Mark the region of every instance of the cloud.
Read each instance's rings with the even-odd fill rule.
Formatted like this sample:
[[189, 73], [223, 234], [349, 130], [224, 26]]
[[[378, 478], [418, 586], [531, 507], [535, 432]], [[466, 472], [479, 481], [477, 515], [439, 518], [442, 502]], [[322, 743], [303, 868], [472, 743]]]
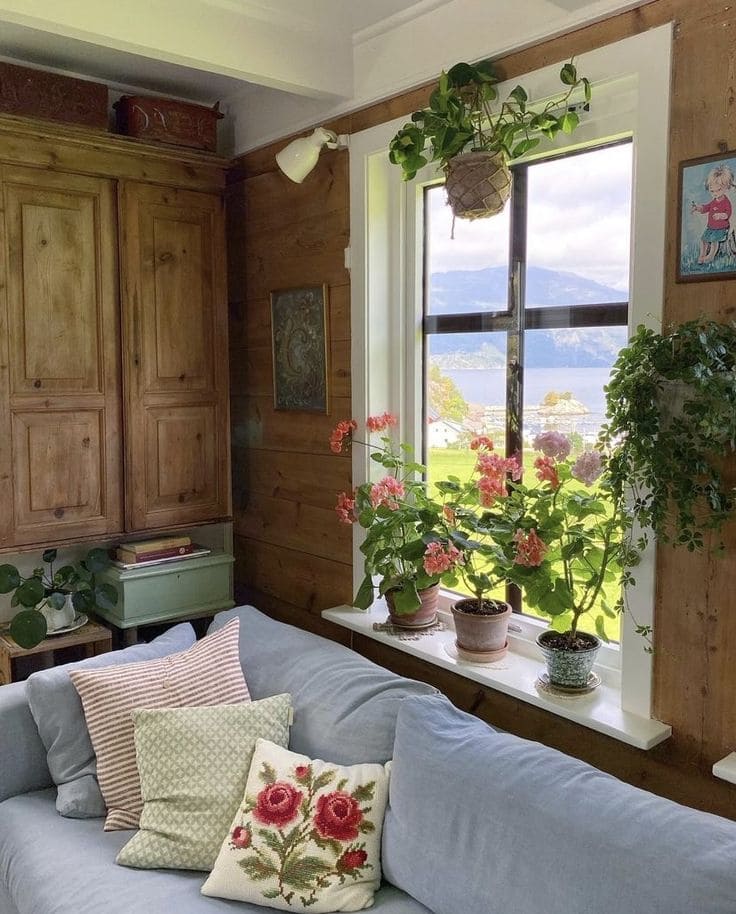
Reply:
[[[632, 157], [631, 143], [619, 145], [533, 164], [529, 169], [528, 244], [528, 261], [530, 265], [571, 272], [627, 292], [628, 287], [630, 246]], [[429, 272], [478, 269], [508, 264], [510, 205], [498, 216], [473, 222], [455, 220], [455, 239], [451, 240], [452, 218], [442, 187], [435, 187], [426, 192], [429, 214]]]

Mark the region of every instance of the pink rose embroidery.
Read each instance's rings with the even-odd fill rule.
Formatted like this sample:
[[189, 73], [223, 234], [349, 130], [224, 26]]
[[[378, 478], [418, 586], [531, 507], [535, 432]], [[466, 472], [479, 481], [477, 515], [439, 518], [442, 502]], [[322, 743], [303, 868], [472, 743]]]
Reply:
[[237, 827], [233, 829], [231, 836], [231, 843], [235, 848], [244, 849], [250, 846], [252, 838], [252, 833], [248, 827]]
[[272, 825], [281, 828], [296, 817], [303, 794], [288, 783], [282, 782], [277, 782], [267, 786], [258, 794], [256, 807], [253, 812], [254, 818], [263, 824]]
[[331, 793], [323, 795], [318, 798], [314, 823], [319, 833], [326, 838], [334, 838], [341, 841], [353, 841], [358, 835], [359, 831], [358, 827], [363, 818], [363, 814], [357, 801], [351, 796], [340, 791], [336, 791]]

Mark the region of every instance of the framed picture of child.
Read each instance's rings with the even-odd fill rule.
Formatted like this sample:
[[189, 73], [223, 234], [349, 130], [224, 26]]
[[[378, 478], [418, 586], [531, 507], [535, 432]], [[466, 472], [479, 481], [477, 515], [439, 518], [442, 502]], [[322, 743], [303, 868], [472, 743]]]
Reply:
[[736, 278], [736, 151], [684, 161], [680, 166], [679, 230], [677, 282]]

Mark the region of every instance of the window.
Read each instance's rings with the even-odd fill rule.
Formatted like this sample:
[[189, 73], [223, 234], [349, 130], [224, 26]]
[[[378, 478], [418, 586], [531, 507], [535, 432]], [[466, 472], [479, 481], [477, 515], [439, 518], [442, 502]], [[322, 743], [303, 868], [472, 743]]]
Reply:
[[[488, 434], [505, 454], [522, 454], [526, 473], [531, 472], [532, 440], [541, 431], [552, 429], [568, 434], [577, 454], [594, 444], [605, 415], [604, 387], [617, 354], [627, 340], [631, 209], [632, 143], [625, 141], [514, 166], [512, 195], [503, 213], [491, 219], [453, 223], [442, 185], [426, 185], [421, 196], [423, 251], [424, 418], [423, 455], [431, 482], [452, 473], [466, 479], [475, 463], [466, 445], [474, 434]], [[613, 642], [620, 641], [620, 619], [607, 620], [607, 633]], [[522, 607], [516, 588], [509, 588], [506, 597], [518, 612]], [[611, 591], [608, 603], [613, 604], [619, 595]], [[583, 616], [580, 627], [593, 623]]]
[[[656, 328], [660, 325], [664, 278], [664, 247], [671, 26], [664, 26], [579, 56], [577, 66], [594, 82], [592, 109], [574, 136], [575, 147], [548, 147], [545, 161], [534, 159], [520, 165], [526, 174], [526, 275], [569, 263], [568, 271], [621, 294], [585, 303], [559, 296], [555, 305], [536, 294], [533, 282], [526, 282], [523, 315], [528, 371], [546, 366], [529, 358], [539, 351], [540, 332], [552, 331], [563, 345], [574, 337], [583, 348], [597, 333], [596, 348], [605, 339], [612, 349], [625, 334], [621, 308], [628, 301], [628, 330], [642, 323]], [[409, 184], [402, 183], [399, 169], [389, 164], [386, 152], [390, 139], [406, 118], [353, 134], [350, 141], [351, 221], [351, 299], [353, 416], [361, 423], [368, 414], [389, 410], [401, 415], [400, 439], [421, 445], [425, 435], [423, 364], [428, 363], [428, 385], [432, 383], [432, 359], [442, 369], [445, 292], [440, 282], [429, 291], [426, 318], [424, 312], [424, 203], [431, 214], [434, 190], [422, 187], [437, 182], [437, 173], [430, 173]], [[586, 156], [629, 155], [632, 180], [629, 284], [615, 270], [587, 272], [575, 240], [579, 223], [557, 218], [553, 249], [543, 236], [551, 211], [539, 189], [561, 179], [552, 170], [572, 167], [580, 173]], [[654, 598], [654, 558], [652, 549], [637, 569], [637, 586], [627, 595], [632, 613], [623, 617], [620, 648], [610, 662], [620, 664], [620, 715], [632, 714], [639, 720], [650, 717], [651, 661], [635, 631], [634, 621], [652, 625]], [[500, 320], [509, 320], [509, 303], [502, 285], [473, 298], [476, 325], [456, 333], [471, 332], [489, 370], [501, 369], [489, 389], [501, 398], [514, 334]], [[508, 268], [511, 208], [508, 215], [487, 221], [489, 235], [482, 240], [485, 261], [457, 258], [458, 270]], [[543, 98], [554, 90], [558, 66], [523, 76], [533, 98]], [[356, 448], [353, 454], [353, 481], [358, 484], [370, 476], [370, 461]], [[429, 446], [449, 440], [453, 429], [438, 426], [426, 435]], [[527, 426], [541, 398], [529, 385], [525, 402]], [[427, 247], [430, 263], [440, 264], [439, 236]], [[357, 534], [354, 547], [354, 575], [363, 576]], [[494, 415], [491, 402], [488, 422], [506, 423], [506, 414], [500, 410]], [[603, 221], [596, 229], [604, 240], [616, 231]], [[612, 255], [627, 242], [611, 238], [607, 255]], [[591, 312], [606, 319], [592, 322], [587, 305], [604, 306]], [[562, 198], [570, 213], [570, 193], [579, 195], [576, 186]], [[550, 391], [557, 395], [567, 393], [568, 387], [556, 384]], [[540, 625], [521, 616], [519, 625]], [[568, 325], [560, 324], [564, 314], [570, 319]], [[519, 651], [526, 650], [520, 633]]]

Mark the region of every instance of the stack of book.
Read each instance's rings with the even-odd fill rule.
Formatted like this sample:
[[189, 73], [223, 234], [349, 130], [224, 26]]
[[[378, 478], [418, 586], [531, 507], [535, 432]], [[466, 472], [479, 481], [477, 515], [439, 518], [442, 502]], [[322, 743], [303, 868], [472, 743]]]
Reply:
[[203, 548], [192, 542], [189, 536], [179, 535], [122, 544], [116, 548], [114, 562], [118, 567], [129, 568], [158, 563], [175, 561], [209, 554], [211, 550]]

